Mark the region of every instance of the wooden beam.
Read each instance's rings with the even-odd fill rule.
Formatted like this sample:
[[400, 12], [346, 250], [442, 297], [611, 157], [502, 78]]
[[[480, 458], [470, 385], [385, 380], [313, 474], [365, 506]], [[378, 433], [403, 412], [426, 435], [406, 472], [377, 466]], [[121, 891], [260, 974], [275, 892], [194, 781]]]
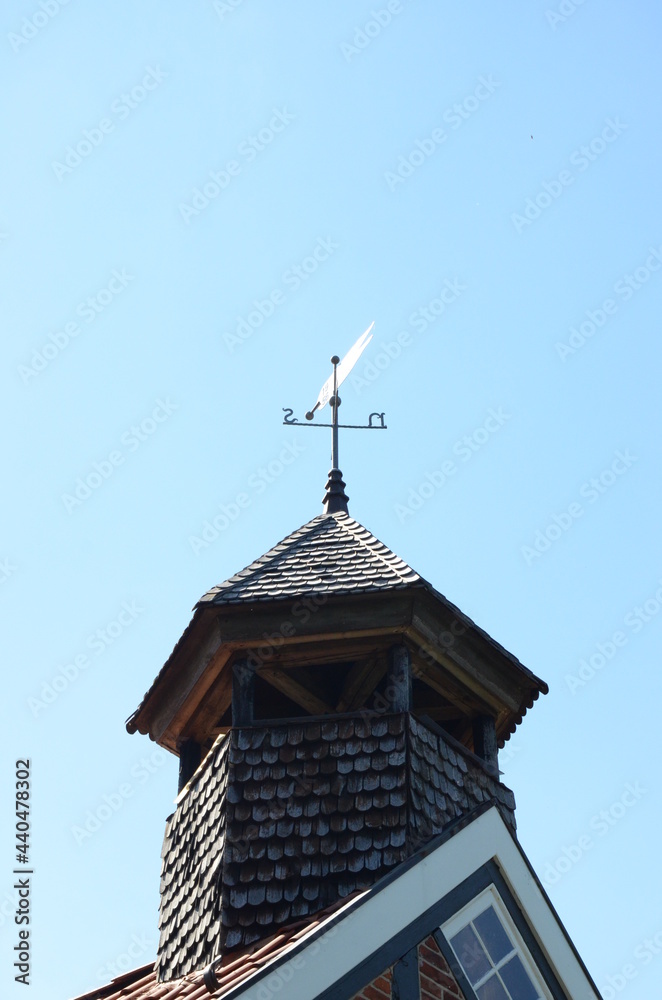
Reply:
[[480, 715], [473, 718], [473, 735], [474, 753], [484, 761], [492, 773], [498, 778], [498, 749], [495, 720], [492, 716]]
[[[349, 602], [345, 595], [334, 595], [317, 606], [314, 599], [269, 602], [259, 606], [238, 605], [219, 608], [210, 603], [196, 608], [193, 618], [165, 665], [148, 698], [129, 721], [129, 730], [147, 733], [156, 741], [171, 748], [174, 721], [175, 741], [204, 702], [208, 691], [226, 662], [239, 649], [256, 649], [262, 657], [261, 666], [277, 665], [279, 654], [301, 644], [335, 643], [340, 640], [353, 641], [387, 636], [404, 629], [411, 621], [412, 596], [399, 593], [395, 595], [354, 595]], [[265, 632], [274, 639], [264, 640]], [[371, 628], [365, 628], [366, 621], [371, 623]]]
[[183, 789], [190, 779], [201, 762], [201, 747], [199, 743], [190, 739], [186, 739], [179, 745], [179, 767], [178, 794]]
[[[487, 715], [496, 718], [497, 738], [503, 738], [536, 692], [547, 687], [443, 597], [419, 586], [393, 593], [363, 594], [261, 602], [257, 605], [199, 606], [140, 711], [129, 719], [128, 730], [146, 732], [169, 751], [176, 752], [179, 741], [186, 736], [203, 742], [230, 705], [229, 661], [240, 650], [257, 650], [264, 668], [349, 661], [356, 662], [358, 653], [364, 664], [346, 680], [355, 687], [343, 690], [339, 704], [344, 708], [360, 707], [375, 689], [383, 673], [384, 647], [407, 636], [416, 664], [416, 648], [440, 670], [425, 669], [419, 676], [432, 688], [439, 691], [468, 716]], [[309, 694], [325, 704], [329, 697], [311, 690]], [[366, 659], [374, 660], [374, 666], [367, 667]]]
[[[161, 737], [170, 726], [174, 718], [178, 717], [178, 728], [181, 733], [185, 722], [193, 713], [210, 688], [232, 652], [232, 647], [223, 645], [217, 623], [208, 624], [210, 631], [205, 640], [194, 652], [188, 651], [188, 660], [183, 649], [171, 658], [172, 666], [155, 691], [150, 701], [145, 707], [149, 735], [156, 741], [160, 741]], [[144, 724], [141, 717], [141, 733]]]
[[[491, 706], [495, 714], [505, 706], [512, 711], [517, 710], [524, 694], [529, 689], [521, 672], [516, 670], [504, 652], [500, 657], [494, 651], [487, 657], [477, 648], [473, 639], [477, 631], [476, 626], [458, 618], [452, 619], [444, 625], [438, 618], [428, 616], [422, 606], [414, 613], [412, 623], [413, 629], [423, 641], [422, 645], [460, 679], [466, 687], [472, 690]], [[507, 661], [507, 674], [503, 668]]]
[[458, 648], [459, 642], [452, 646], [439, 644], [434, 630], [428, 627], [418, 618], [410, 631], [410, 638], [427, 657], [433, 659], [448, 675], [453, 677], [456, 684], [459, 684], [468, 696], [475, 695], [483, 705], [488, 706], [488, 711], [498, 712], [504, 705], [504, 699], [508, 696], [495, 693], [482, 676], [480, 666], [471, 666]]
[[334, 715], [335, 709], [294, 678], [287, 671], [272, 667], [263, 667], [258, 670], [258, 675], [272, 686], [286, 695], [293, 701], [310, 714], [321, 715]]
[[245, 660], [241, 660], [234, 663], [232, 669], [232, 726], [249, 726], [253, 724], [254, 712], [255, 670], [247, 664]]
[[386, 650], [393, 641], [397, 633], [390, 632], [382, 636], [354, 637], [338, 639], [328, 635], [320, 637], [319, 641], [308, 641], [286, 646], [275, 652], [273, 659], [262, 665], [279, 667], [283, 663], [289, 665], [321, 666], [343, 662], [364, 661], [368, 658], [373, 657]]
[[472, 717], [477, 714], [489, 714], [491, 706], [458, 683], [457, 679], [440, 665], [433, 662], [425, 662], [421, 659], [416, 661], [414, 675], [427, 684], [434, 690], [443, 695], [445, 699], [462, 709], [462, 714]]
[[[384, 635], [407, 627], [411, 623], [412, 595], [400, 593], [337, 595], [319, 599], [323, 601], [315, 610], [314, 599], [307, 600], [312, 609], [305, 608], [306, 600], [263, 602], [257, 602], [249, 608], [239, 605], [223, 608], [221, 632], [224, 643], [228, 641], [247, 647], [270, 647], [273, 652], [292, 644], [329, 639]], [[371, 622], [370, 628], [366, 628], [366, 622]], [[265, 633], [271, 638], [263, 639]], [[269, 665], [265, 659], [264, 666]]]
[[[465, 717], [457, 707], [451, 705], [447, 706], [435, 706], [437, 707], [426, 706], [420, 710], [422, 714], [427, 716], [436, 722], [440, 722], [457, 721]], [[417, 712], [416, 707], [413, 711]]]
[[468, 748], [471, 746], [473, 735], [473, 728], [471, 720], [464, 720], [464, 724], [453, 728], [453, 735], [462, 745]]
[[179, 740], [183, 736], [196, 739], [200, 742], [205, 742], [212, 728], [231, 706], [232, 696], [232, 671], [230, 664], [226, 664], [223, 670], [214, 679], [214, 683], [208, 688], [202, 701], [192, 702], [186, 714], [182, 713], [173, 719], [171, 729], [163, 736], [169, 736], [172, 730], [178, 730], [175, 734]]
[[[418, 950], [415, 945], [411, 950], [401, 957], [393, 966], [392, 981], [392, 1000], [420, 1000], [421, 992], [419, 972]], [[448, 995], [444, 989], [444, 994]]]
[[395, 713], [411, 711], [412, 703], [412, 682], [411, 659], [409, 649], [403, 644], [398, 644], [391, 647], [388, 654], [386, 697], [389, 703], [389, 710]]
[[355, 664], [346, 677], [341, 696], [336, 706], [336, 712], [344, 712], [357, 710], [363, 706], [369, 696], [374, 690], [387, 669], [387, 662], [385, 656], [380, 657], [371, 657], [366, 660], [362, 660]]

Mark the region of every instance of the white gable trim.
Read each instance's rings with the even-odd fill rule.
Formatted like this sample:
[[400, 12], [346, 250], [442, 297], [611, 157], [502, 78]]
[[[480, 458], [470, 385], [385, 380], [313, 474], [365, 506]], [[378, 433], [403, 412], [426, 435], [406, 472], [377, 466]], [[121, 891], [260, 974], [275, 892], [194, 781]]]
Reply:
[[270, 1000], [280, 997], [290, 1000], [311, 1000], [331, 987], [488, 862], [495, 861], [526, 919], [537, 942], [559, 982], [571, 1000], [600, 1000], [570, 943], [549, 901], [535, 879], [523, 853], [508, 829], [496, 807], [492, 807], [412, 864], [405, 865], [401, 874], [376, 886], [329, 918], [328, 928], [318, 927], [302, 941], [289, 960], [275, 959], [249, 981], [227, 996], [235, 1000]]

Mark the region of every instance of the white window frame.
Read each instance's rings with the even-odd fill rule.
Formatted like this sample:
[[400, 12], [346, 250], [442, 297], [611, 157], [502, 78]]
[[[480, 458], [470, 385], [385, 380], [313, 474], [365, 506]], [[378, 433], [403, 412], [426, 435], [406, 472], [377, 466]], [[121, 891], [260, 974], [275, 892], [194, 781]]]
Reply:
[[[495, 886], [491, 884], [441, 926], [441, 930], [449, 946], [455, 955], [460, 966], [464, 972], [460, 957], [455, 951], [451, 943], [453, 937], [490, 906], [492, 906], [513, 946], [513, 950], [519, 957], [533, 984], [544, 1000], [554, 1000], [523, 940]], [[473, 986], [471, 995], [475, 996]]]

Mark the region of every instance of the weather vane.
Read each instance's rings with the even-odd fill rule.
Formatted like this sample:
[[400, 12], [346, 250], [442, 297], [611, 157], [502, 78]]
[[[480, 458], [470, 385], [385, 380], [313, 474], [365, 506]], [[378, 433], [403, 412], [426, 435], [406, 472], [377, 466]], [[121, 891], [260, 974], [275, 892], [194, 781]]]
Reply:
[[[316, 411], [320, 410], [329, 402], [332, 412], [332, 423], [316, 423], [300, 424], [298, 419], [293, 416], [294, 411], [290, 408], [283, 408], [285, 415], [283, 423], [287, 425], [297, 424], [301, 426], [316, 427], [332, 427], [332, 470], [338, 470], [338, 429], [387, 429], [384, 422], [385, 414], [374, 412], [368, 415], [368, 425], [341, 425], [338, 421], [338, 409], [341, 403], [338, 393], [339, 387], [349, 374], [372, 338], [373, 322], [350, 349], [342, 360], [336, 354], [330, 359], [334, 370], [322, 387], [314, 407], [304, 415], [307, 421], [313, 421]], [[373, 424], [373, 417], [377, 421]]]

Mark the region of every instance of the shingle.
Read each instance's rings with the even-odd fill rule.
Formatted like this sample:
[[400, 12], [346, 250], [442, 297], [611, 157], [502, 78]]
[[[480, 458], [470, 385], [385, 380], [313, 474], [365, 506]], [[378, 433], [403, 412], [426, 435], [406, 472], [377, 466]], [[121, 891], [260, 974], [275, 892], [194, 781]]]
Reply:
[[[190, 973], [208, 964], [217, 955], [272, 935], [288, 919], [313, 917], [323, 904], [383, 875], [456, 818], [492, 798], [500, 802], [512, 827], [513, 795], [488, 774], [480, 762], [460, 745], [403, 713], [395, 716], [333, 720], [311, 724], [293, 723], [264, 727], [262, 740], [255, 740], [253, 730], [234, 730], [212, 749], [166, 826], [162, 867], [162, 893], [158, 971], [163, 980]], [[274, 749], [291, 750], [294, 744], [302, 753], [287, 763], [274, 759]]]
[[160, 918], [161, 941], [157, 966], [161, 978], [171, 978], [192, 963], [204, 941], [212, 941], [217, 948], [220, 943], [220, 921], [214, 902], [223, 856], [228, 772], [226, 764], [230, 741], [224, 739], [217, 742], [208, 755], [198, 779], [191, 783], [185, 798], [167, 824], [163, 856], [162, 900]]
[[234, 604], [316, 594], [346, 593], [390, 590], [424, 582], [409, 566], [369, 532], [345, 513], [319, 515], [285, 538], [273, 548], [241, 571], [206, 593], [199, 604]]

